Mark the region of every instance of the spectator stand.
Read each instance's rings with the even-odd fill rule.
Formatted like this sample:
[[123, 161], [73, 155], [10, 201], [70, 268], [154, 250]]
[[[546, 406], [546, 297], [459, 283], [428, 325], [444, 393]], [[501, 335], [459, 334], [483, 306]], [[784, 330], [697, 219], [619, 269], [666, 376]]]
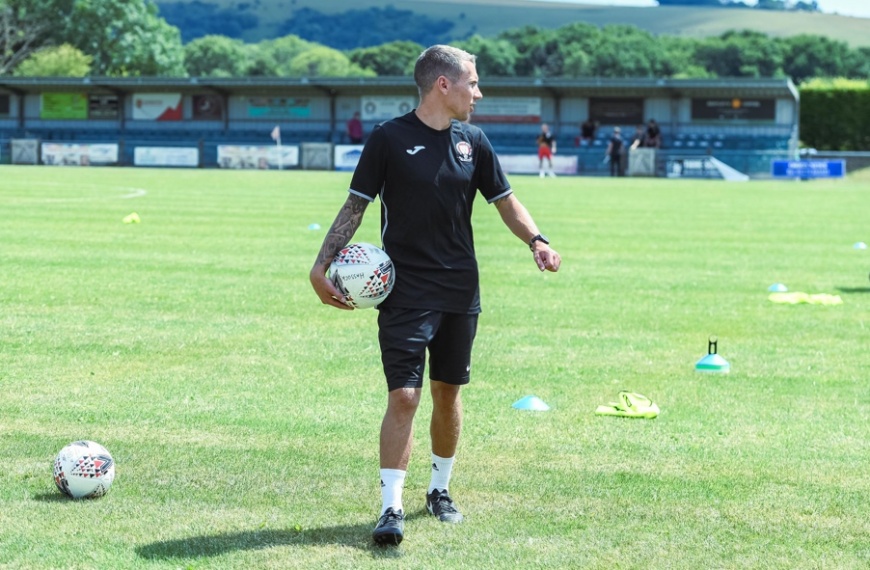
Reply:
[[[10, 145], [14, 138], [75, 144], [118, 143], [120, 164], [129, 165], [138, 146], [198, 147], [201, 167], [217, 167], [217, 150], [220, 145], [275, 145], [269, 134], [279, 126], [283, 145], [318, 143], [337, 145], [345, 143], [345, 124], [355, 111], [361, 112], [366, 134], [380, 122], [412, 110], [417, 102], [417, 92], [409, 77], [359, 78], [250, 78], [231, 79], [177, 78], [52, 78], [43, 79], [0, 77], [0, 163], [11, 162]], [[753, 174], [768, 172], [768, 154], [783, 158], [795, 154], [798, 137], [798, 93], [789, 79], [722, 79], [708, 80], [580, 78], [576, 79], [494, 78], [485, 80], [485, 95], [471, 121], [482, 127], [499, 154], [535, 154], [535, 137], [544, 121], [557, 137], [557, 155], [575, 157], [578, 175], [602, 175], [608, 171], [603, 159], [608, 139], [617, 125], [628, 136], [637, 124], [656, 118], [662, 132], [662, 147], [656, 151], [661, 160], [672, 154], [711, 154]], [[581, 123], [589, 116], [599, 125], [589, 146], [575, 145]]]

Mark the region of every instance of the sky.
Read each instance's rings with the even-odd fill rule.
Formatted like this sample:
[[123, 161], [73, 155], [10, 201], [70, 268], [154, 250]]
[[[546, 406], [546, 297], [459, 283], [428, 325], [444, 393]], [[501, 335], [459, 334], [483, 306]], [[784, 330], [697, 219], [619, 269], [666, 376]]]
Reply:
[[[823, 12], [832, 13], [837, 13], [843, 15], [870, 18], [870, 1], [866, 0], [817, 0], [819, 7]], [[653, 0], [539, 0], [542, 1], [556, 1], [568, 3], [589, 4], [596, 4], [620, 6], [654, 6], [658, 4]], [[748, 4], [754, 4], [754, 0], [741, 0]]]

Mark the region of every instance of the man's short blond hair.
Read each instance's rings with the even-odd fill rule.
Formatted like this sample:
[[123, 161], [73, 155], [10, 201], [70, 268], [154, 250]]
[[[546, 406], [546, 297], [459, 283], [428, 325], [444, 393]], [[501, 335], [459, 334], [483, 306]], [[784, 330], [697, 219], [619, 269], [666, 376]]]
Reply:
[[464, 70], [464, 62], [476, 63], [476, 56], [457, 48], [446, 45], [435, 45], [424, 50], [417, 60], [414, 71], [414, 78], [420, 97], [424, 97], [432, 88], [438, 77], [443, 75], [451, 81], [455, 82], [459, 80]]

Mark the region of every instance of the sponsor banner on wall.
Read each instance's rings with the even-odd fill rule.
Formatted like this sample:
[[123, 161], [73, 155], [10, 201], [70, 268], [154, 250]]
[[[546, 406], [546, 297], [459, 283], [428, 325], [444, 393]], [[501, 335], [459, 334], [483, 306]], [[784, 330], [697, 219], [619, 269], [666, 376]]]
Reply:
[[133, 95], [132, 115], [132, 119], [137, 120], [160, 121], [179, 121], [183, 119], [182, 108], [182, 95], [179, 93], [141, 93]]
[[223, 118], [223, 100], [222, 96], [211, 94], [192, 95], [192, 103], [193, 107], [192, 118], [198, 120], [219, 120]]
[[656, 176], [656, 159], [657, 149], [653, 148], [637, 148], [628, 150], [628, 176]]
[[304, 142], [300, 144], [301, 156], [301, 165], [303, 169], [309, 170], [331, 170], [333, 167], [333, 144], [320, 142]]
[[220, 168], [243, 169], [282, 169], [294, 168], [299, 165], [299, 147], [294, 145], [277, 147], [277, 145], [271, 146], [218, 145], [218, 164]]
[[345, 171], [354, 171], [357, 165], [364, 145], [336, 145], [334, 148], [334, 166], [336, 170]]
[[119, 117], [119, 99], [117, 95], [93, 94], [88, 95], [88, 115], [90, 119], [114, 119]]
[[[498, 158], [504, 172], [515, 174], [539, 174], [539, 162], [537, 154], [523, 154], [521, 155], [499, 155]], [[577, 156], [559, 156], [553, 156], [553, 170], [556, 174], [567, 175], [573, 175], [577, 173], [578, 165], [578, 160]]]
[[758, 120], [773, 121], [776, 117], [776, 99], [717, 98], [692, 98], [692, 120]]
[[49, 120], [60, 119], [87, 119], [89, 99], [87, 93], [43, 93], [41, 96], [41, 103], [40, 118]]
[[474, 112], [471, 119], [472, 122], [532, 123], [538, 123], [541, 119], [541, 97], [486, 97], [476, 103]]
[[796, 178], [805, 180], [819, 178], [843, 178], [846, 174], [846, 161], [842, 159], [828, 160], [817, 159], [819, 160], [774, 160], [771, 164], [771, 173], [774, 178], [787, 178], [794, 179]]
[[408, 113], [416, 107], [417, 101], [417, 97], [407, 96], [361, 96], [361, 119], [368, 121], [382, 121], [391, 119]]
[[310, 99], [306, 98], [280, 97], [249, 97], [247, 100], [247, 114], [249, 118], [277, 119], [286, 118], [307, 118], [311, 116], [311, 108]]
[[0, 94], [0, 117], [6, 117], [10, 116], [11, 103], [11, 99], [10, 95], [6, 94]]
[[666, 161], [666, 177], [671, 178], [690, 178], [723, 179], [729, 181], [749, 181], [749, 176], [711, 156], [687, 156], [683, 157], [673, 156]]
[[592, 121], [605, 125], [637, 125], [645, 122], [644, 117], [644, 100], [640, 98], [601, 98], [591, 97], [589, 101], [589, 117]]
[[143, 147], [134, 148], [134, 166], [162, 166], [185, 167], [195, 167], [199, 166], [199, 149], [195, 147]]
[[27, 164], [34, 165], [39, 163], [38, 155], [39, 153], [39, 142], [35, 139], [11, 139], [11, 160], [12, 164]]
[[41, 147], [42, 163], [46, 165], [69, 166], [109, 165], [118, 163], [118, 144], [84, 144], [52, 143], [42, 142]]

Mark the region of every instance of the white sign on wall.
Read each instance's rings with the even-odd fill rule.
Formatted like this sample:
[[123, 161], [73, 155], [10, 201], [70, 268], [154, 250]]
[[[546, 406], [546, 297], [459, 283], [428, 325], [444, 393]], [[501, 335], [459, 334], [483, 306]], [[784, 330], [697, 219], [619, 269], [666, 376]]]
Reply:
[[[539, 174], [539, 162], [537, 154], [525, 154], [523, 155], [499, 155], [498, 158], [503, 170], [507, 173], [528, 174]], [[556, 174], [569, 175], [577, 174], [578, 166], [578, 161], [577, 156], [559, 156], [557, 155], [553, 157], [553, 170]], [[545, 161], [545, 169], [548, 167]]]
[[178, 121], [182, 120], [182, 95], [179, 93], [141, 93], [133, 95], [132, 106], [132, 119], [137, 120], [164, 121]]
[[362, 152], [363, 145], [336, 145], [334, 148], [334, 169], [342, 171], [351, 171], [355, 170]]
[[116, 164], [118, 160], [118, 144], [83, 144], [49, 143], [41, 143], [41, 154], [43, 164], [65, 166], [83, 166]]
[[268, 146], [218, 145], [218, 164], [221, 168], [244, 169], [280, 169], [294, 168], [299, 165], [299, 147], [294, 145], [280, 147], [280, 154], [278, 145]]
[[134, 150], [134, 165], [139, 166], [164, 166], [187, 167], [197, 167], [199, 164], [199, 150], [195, 147], [136, 147]]
[[29, 164], [34, 165], [39, 163], [39, 141], [35, 139], [11, 139], [11, 160], [12, 164]]
[[520, 123], [536, 123], [541, 121], [541, 97], [484, 97], [475, 106], [475, 111], [472, 117], [472, 122], [485, 122], [490, 121]]
[[361, 119], [368, 121], [382, 121], [406, 114], [415, 108], [417, 104], [417, 98], [406, 96], [363, 96], [361, 99]]

